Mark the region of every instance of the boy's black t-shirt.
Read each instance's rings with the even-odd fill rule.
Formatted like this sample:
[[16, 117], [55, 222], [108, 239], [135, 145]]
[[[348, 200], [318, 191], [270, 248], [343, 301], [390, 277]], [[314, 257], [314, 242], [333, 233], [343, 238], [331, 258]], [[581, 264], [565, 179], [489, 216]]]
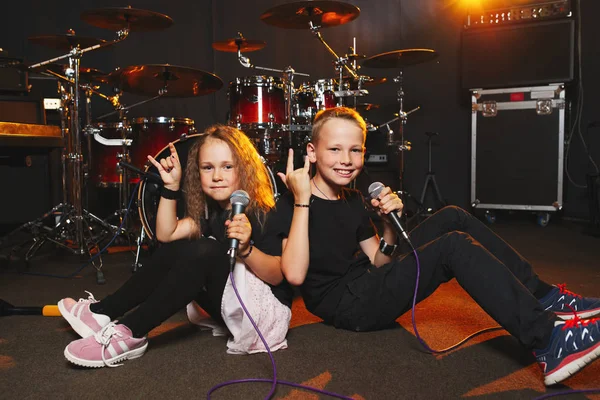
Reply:
[[[273, 234], [273, 230], [268, 228], [272, 218], [272, 211], [262, 218], [264, 221], [262, 225], [255, 213], [251, 212], [246, 214], [251, 225], [252, 229], [251, 239], [254, 243], [254, 246], [267, 254], [274, 256], [281, 256], [281, 237]], [[207, 237], [211, 236], [224, 245], [227, 245], [228, 241], [226, 234], [226, 230], [225, 221], [231, 218], [231, 210], [223, 210], [222, 212], [213, 214], [212, 217], [207, 220], [202, 221], [203, 235]], [[285, 279], [282, 283], [276, 286], [268, 284], [276, 298], [283, 304], [291, 308], [293, 297], [293, 289]]]
[[[359, 191], [343, 188], [339, 200], [326, 200], [312, 195], [310, 202], [309, 217], [309, 233], [310, 253], [309, 266], [305, 280], [300, 287], [307, 309], [327, 321], [332, 317], [347, 283], [364, 273], [371, 264], [369, 259], [361, 250], [358, 243], [375, 235], [376, 231], [370, 217], [363, 196]], [[282, 238], [288, 237], [294, 210], [294, 199], [292, 193], [288, 191], [277, 202], [269, 229], [275, 230], [274, 234]]]

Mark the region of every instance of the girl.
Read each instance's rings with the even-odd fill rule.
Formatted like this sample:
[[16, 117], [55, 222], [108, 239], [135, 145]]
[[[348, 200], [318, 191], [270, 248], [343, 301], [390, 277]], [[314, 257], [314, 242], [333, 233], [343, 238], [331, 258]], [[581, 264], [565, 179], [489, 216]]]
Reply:
[[[417, 276], [416, 260], [409, 242], [404, 241], [402, 251], [397, 251], [398, 239], [392, 225], [384, 218], [383, 236], [379, 240], [360, 192], [346, 188], [362, 169], [366, 131], [364, 120], [354, 110], [341, 107], [321, 111], [314, 119], [311, 142], [307, 146], [307, 157], [303, 169], [293, 170], [291, 150], [286, 174], [278, 174], [290, 189], [277, 203], [277, 233], [283, 238], [282, 268], [284, 275], [291, 284], [299, 285], [308, 309], [328, 323], [340, 328], [356, 331], [382, 330], [411, 308]], [[545, 375], [545, 384], [550, 385], [567, 378], [600, 355], [600, 325], [600, 319], [581, 320], [577, 317], [565, 323], [559, 316], [565, 319], [574, 317], [565, 312], [568, 304], [585, 318], [600, 313], [600, 299], [583, 298], [561, 287], [554, 287], [540, 280], [526, 260], [472, 215], [457, 207], [447, 207], [432, 216], [409, 233], [420, 262], [420, 276], [417, 302], [425, 299], [441, 284], [455, 278], [479, 305], [525, 346], [533, 350]], [[370, 203], [380, 214], [401, 213], [404, 204], [387, 186]], [[311, 180], [309, 169], [311, 162], [317, 168]]]
[[[245, 274], [248, 280], [243, 286], [253, 291], [248, 300], [261, 303], [260, 315], [252, 315], [267, 332], [263, 332], [269, 346], [275, 349], [287, 347], [285, 339], [291, 315], [291, 288], [284, 283], [280, 266], [281, 240], [266, 234], [267, 214], [275, 203], [266, 168], [248, 137], [233, 127], [215, 125], [208, 128], [190, 148], [182, 192], [179, 187], [183, 172], [175, 146], [170, 142], [170, 156], [159, 161], [148, 155], [151, 163], [157, 168], [164, 183], [157, 212], [156, 237], [162, 243], [142, 269], [136, 273], [116, 292], [97, 302], [90, 293], [90, 298], [77, 301], [70, 298], [60, 299], [58, 306], [63, 316], [83, 338], [70, 343], [64, 351], [65, 357], [74, 364], [89, 367], [113, 366], [117, 362], [142, 356], [148, 345], [146, 335], [152, 329], [194, 300], [215, 320], [222, 322], [231, 316], [222, 316], [224, 293], [230, 287], [227, 237], [239, 240], [238, 255], [252, 273]], [[238, 335], [229, 341], [228, 347], [236, 352], [264, 351], [264, 346], [256, 336], [249, 332], [251, 339], [237, 331]], [[243, 213], [231, 218], [230, 194], [239, 189], [244, 189], [249, 195], [250, 201]], [[186, 204], [186, 218], [178, 219], [176, 215], [176, 205], [183, 193]]]

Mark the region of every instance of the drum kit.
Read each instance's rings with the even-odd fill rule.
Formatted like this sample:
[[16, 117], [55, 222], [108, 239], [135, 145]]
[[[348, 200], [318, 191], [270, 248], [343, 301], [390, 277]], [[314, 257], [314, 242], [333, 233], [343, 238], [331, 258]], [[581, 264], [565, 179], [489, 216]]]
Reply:
[[[157, 205], [159, 200], [159, 183], [148, 180], [139, 171], [154, 172], [146, 160], [147, 154], [159, 158], [165, 153], [169, 142], [174, 142], [180, 155], [186, 156], [190, 138], [197, 136], [194, 120], [187, 118], [157, 117], [128, 118], [127, 113], [131, 108], [164, 97], [192, 97], [210, 94], [222, 89], [223, 81], [213, 73], [191, 68], [166, 64], [132, 65], [106, 74], [96, 69], [81, 66], [81, 60], [87, 52], [114, 46], [127, 39], [131, 33], [164, 30], [174, 24], [170, 17], [156, 12], [128, 7], [95, 9], [82, 12], [81, 19], [90, 25], [115, 32], [116, 38], [110, 41], [76, 35], [72, 30], [66, 34], [29, 37], [29, 42], [66, 52], [61, 56], [29, 66], [28, 70], [56, 77], [61, 97], [61, 120], [65, 146], [63, 150], [63, 202], [44, 215], [60, 215], [51, 231], [37, 237], [26, 258], [31, 257], [44, 242], [49, 241], [82, 255], [99, 255], [95, 227], [100, 226], [103, 235], [132, 234], [124, 223], [124, 213], [128, 210], [132, 184], [139, 183], [137, 202], [141, 226], [137, 226], [137, 251], [134, 270], [139, 266], [140, 248], [146, 239], [153, 239]], [[318, 39], [334, 59], [335, 75], [311, 80], [308, 74], [295, 71], [291, 66], [281, 69], [254, 65], [245, 54], [263, 49], [266, 45], [265, 41], [247, 39], [239, 32], [236, 37], [212, 43], [215, 51], [235, 53], [240, 64], [259, 73], [233, 79], [228, 86], [229, 114], [227, 123], [240, 129], [251, 138], [268, 167], [285, 158], [289, 147], [302, 152], [310, 138], [312, 123], [317, 111], [343, 105], [364, 112], [378, 108], [376, 104], [359, 102], [359, 98], [369, 95], [369, 87], [386, 83], [388, 78], [360, 74], [361, 67], [396, 70], [398, 74], [393, 80], [397, 85], [398, 111], [394, 118], [378, 126], [369, 126], [372, 131], [387, 126], [387, 145], [400, 152], [410, 149], [410, 144], [402, 138], [407, 116], [418, 109], [404, 111], [403, 71], [405, 67], [433, 60], [438, 54], [431, 49], [412, 49], [398, 50], [367, 57], [356, 52], [356, 39], [346, 55], [338, 55], [324, 39], [320, 30], [352, 22], [360, 15], [359, 7], [339, 1], [324, 0], [320, 1], [300, 1], [274, 6], [259, 16], [264, 23], [283, 29], [305, 29]], [[117, 187], [119, 192], [118, 224], [113, 224], [94, 215], [84, 208], [84, 190], [90, 184], [97, 187]], [[109, 102], [115, 110], [94, 119], [91, 112], [91, 100], [95, 95]], [[124, 92], [149, 97], [138, 103], [126, 106], [121, 103], [120, 95]], [[114, 95], [104, 95], [99, 89], [104, 84], [112, 86]], [[104, 281], [100, 262], [96, 267], [98, 282]], [[85, 101], [85, 118], [78, 116], [83, 96]], [[104, 118], [117, 114], [118, 122], [103, 122]], [[389, 127], [395, 122], [399, 123], [398, 136]], [[274, 175], [271, 174], [276, 196], [278, 195]], [[302, 76], [303, 81], [295, 86], [294, 79]]]

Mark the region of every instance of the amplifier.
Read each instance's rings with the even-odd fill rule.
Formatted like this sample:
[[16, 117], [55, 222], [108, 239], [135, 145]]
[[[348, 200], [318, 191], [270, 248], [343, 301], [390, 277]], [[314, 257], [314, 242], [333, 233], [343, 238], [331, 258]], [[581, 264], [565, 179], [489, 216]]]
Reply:
[[516, 24], [514, 23], [540, 21], [559, 18], [572, 17], [571, 0], [537, 1], [526, 0], [524, 1], [509, 1], [509, 5], [501, 4], [495, 4], [496, 2], [487, 2], [492, 8], [487, 7], [479, 12], [470, 12], [467, 16], [465, 23], [465, 29], [499, 25]]
[[28, 78], [28, 74], [27, 70], [21, 69], [22, 60], [14, 58], [0, 57], [0, 93], [5, 95], [16, 94], [23, 94], [27, 93], [29, 89]]
[[466, 30], [462, 31], [461, 56], [462, 89], [491, 88], [499, 88], [570, 82], [574, 79], [575, 39], [575, 21], [571, 18], [566, 19], [522, 24], [508, 25]]

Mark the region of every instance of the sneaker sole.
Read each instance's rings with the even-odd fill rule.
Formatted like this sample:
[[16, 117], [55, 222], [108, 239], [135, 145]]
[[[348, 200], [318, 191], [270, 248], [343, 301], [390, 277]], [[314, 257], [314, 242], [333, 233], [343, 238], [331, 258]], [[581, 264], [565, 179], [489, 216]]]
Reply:
[[129, 351], [112, 358], [106, 359], [106, 363], [102, 360], [91, 360], [81, 359], [72, 355], [68, 350], [68, 346], [64, 351], [64, 355], [67, 360], [72, 363], [79, 366], [93, 368], [99, 368], [115, 364], [127, 360], [135, 359], [141, 357], [145, 352], [149, 343], [145, 343], [144, 345], [138, 348]]
[[[600, 315], [600, 308], [596, 309], [590, 310], [583, 312], [577, 312], [577, 316], [581, 319], [588, 319]], [[559, 313], [555, 312], [556, 315], [563, 320], [570, 320], [574, 318], [574, 316], [573, 312], [563, 313]]]
[[570, 362], [564, 366], [560, 368], [554, 372], [546, 376], [544, 380], [545, 385], [548, 386], [553, 385], [562, 381], [568, 378], [576, 373], [600, 356], [600, 342], [595, 347], [590, 350], [587, 354], [580, 358]]
[[66, 309], [63, 304], [63, 300], [58, 301], [58, 308], [60, 312], [63, 317], [71, 326], [73, 330], [83, 338], [89, 337], [97, 333], [90, 328], [79, 319], [75, 317], [68, 311]]

